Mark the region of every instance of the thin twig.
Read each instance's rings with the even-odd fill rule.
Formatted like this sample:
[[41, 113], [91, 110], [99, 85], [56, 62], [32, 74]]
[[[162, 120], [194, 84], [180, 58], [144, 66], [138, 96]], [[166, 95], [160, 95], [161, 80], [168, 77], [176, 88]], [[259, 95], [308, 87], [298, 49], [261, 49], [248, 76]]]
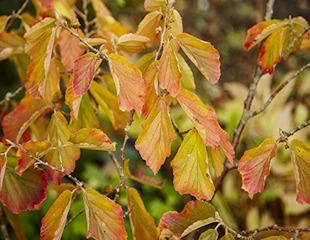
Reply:
[[4, 104], [5, 102], [9, 102], [12, 98], [16, 97], [24, 88], [24, 86], [21, 86], [12, 93], [10, 92], [7, 93], [4, 99], [0, 101], [0, 105]]
[[5, 31], [7, 31], [13, 23], [15, 19], [19, 17], [20, 15], [24, 10], [30, 1], [31, 0], [26, 0], [21, 7], [16, 13], [13, 11], [10, 19], [5, 28]]
[[273, 12], [273, 8], [275, 0], [269, 0], [266, 6], [266, 11], [264, 19], [266, 20], [270, 20], [272, 18]]
[[310, 117], [308, 120], [302, 123], [296, 127], [287, 132], [288, 131], [284, 131], [280, 129], [280, 136], [277, 140], [278, 143], [283, 142], [287, 142], [287, 138], [293, 135], [298, 131], [299, 131], [304, 128], [310, 125]]
[[167, 29], [167, 23], [168, 15], [170, 8], [169, 9], [168, 4], [167, 2], [166, 11], [164, 16], [164, 20], [163, 29], [161, 35], [159, 48], [158, 49], [156, 53], [155, 59], [156, 60], [154, 61], [159, 60], [160, 57], [163, 49], [164, 43], [164, 39]]
[[89, 37], [89, 23], [87, 18], [88, 14], [88, 7], [87, 9], [88, 4], [88, 0], [84, 0], [82, 1], [83, 3], [83, 15], [82, 19], [83, 17], [84, 27], [84, 32], [86, 37]]
[[174, 128], [181, 140], [185, 139], [184, 138], [183, 135], [180, 131], [175, 121], [170, 117], [170, 119]]
[[121, 150], [121, 157], [122, 163], [122, 167], [124, 167], [124, 163], [125, 157], [124, 158], [125, 148], [129, 139], [129, 137], [128, 133], [130, 129], [131, 125], [133, 121], [133, 117], [135, 112], [133, 109], [130, 113], [130, 117], [128, 122], [124, 130], [125, 134], [124, 140], [123, 143]]
[[75, 219], [85, 212], [85, 208], [84, 208], [79, 211], [79, 212], [69, 219], [67, 221], [65, 225], [65, 227], [66, 227], [72, 223]]

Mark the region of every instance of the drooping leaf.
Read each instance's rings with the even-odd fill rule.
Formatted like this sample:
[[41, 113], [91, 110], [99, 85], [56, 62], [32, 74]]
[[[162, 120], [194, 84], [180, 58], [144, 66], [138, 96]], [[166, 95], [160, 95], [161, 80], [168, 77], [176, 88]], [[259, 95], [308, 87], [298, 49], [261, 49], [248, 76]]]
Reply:
[[4, 117], [2, 124], [3, 129], [4, 133], [4, 139], [8, 139], [14, 142], [18, 143], [20, 140], [23, 134], [32, 122], [34, 121], [43, 113], [49, 108], [43, 99], [33, 99], [28, 97], [24, 97], [15, 109]]
[[310, 188], [309, 184], [310, 178], [309, 174], [310, 160], [310, 148], [308, 147], [302, 142], [296, 139], [294, 139], [290, 144], [291, 154], [291, 158], [293, 163], [296, 185], [297, 198], [297, 202], [301, 203], [306, 203], [310, 204]]
[[68, 123], [66, 119], [60, 111], [55, 111], [51, 119], [47, 130], [48, 132], [49, 139], [55, 147], [61, 147], [58, 145], [62, 144], [65, 144], [69, 140], [71, 133]]
[[92, 189], [88, 188], [84, 190], [83, 198], [85, 207], [85, 209], [87, 220], [87, 238], [93, 237], [95, 239], [105, 239], [118, 240], [127, 239], [127, 234], [124, 225], [123, 212], [121, 206], [115, 203], [111, 200], [103, 196], [99, 193]]
[[160, 8], [165, 6], [166, 5], [165, 0], [145, 0], [144, 5], [145, 10], [150, 12], [153, 11], [159, 10]]
[[78, 58], [74, 61], [73, 74], [74, 72], [73, 86], [74, 92], [76, 96], [80, 96], [84, 94], [88, 90], [93, 79], [95, 75], [97, 65], [100, 65], [102, 59], [98, 58], [94, 53], [90, 52], [90, 53], [85, 54]]
[[220, 57], [218, 51], [208, 42], [203, 41], [191, 35], [184, 33], [182, 33], [177, 36], [177, 40], [182, 49], [190, 60], [193, 62], [200, 71], [207, 79], [210, 83], [214, 84], [219, 80], [220, 76], [220, 63], [219, 59]]
[[220, 146], [222, 150], [225, 154], [227, 158], [230, 162], [233, 166], [234, 164], [235, 154], [234, 149], [232, 145], [229, 141], [229, 137], [228, 133], [219, 126], [220, 145]]
[[139, 24], [137, 29], [136, 34], [142, 35], [146, 37], [150, 40], [150, 43], [152, 43], [156, 35], [156, 29], [160, 26], [161, 16], [162, 18], [162, 13], [158, 11], [153, 11], [149, 13], [148, 13]]
[[109, 55], [109, 64], [112, 76], [115, 83], [118, 98], [119, 102], [119, 107], [122, 111], [134, 109], [139, 115], [141, 115], [144, 102], [146, 92], [146, 85], [143, 78], [142, 79], [142, 74], [140, 70], [123, 57], [119, 55], [113, 53]]
[[60, 240], [64, 229], [67, 217], [71, 204], [72, 198], [72, 194], [73, 193], [68, 190], [63, 191], [60, 195], [50, 208], [42, 220], [42, 225], [40, 231], [40, 239], [47, 240]]
[[171, 121], [169, 117], [169, 107], [166, 102], [163, 98], [159, 97], [153, 109], [150, 113], [148, 117], [142, 124], [142, 130], [136, 142], [135, 146], [146, 163], [152, 170], [156, 174], [165, 160], [170, 154], [170, 146], [172, 142], [176, 137]]
[[30, 57], [30, 63], [28, 67], [27, 76], [29, 80], [26, 85], [26, 87], [30, 95], [34, 97], [38, 97], [40, 95], [38, 91], [39, 86], [46, 76], [48, 71], [52, 54], [53, 46], [56, 32], [55, 23], [55, 19], [51, 18], [46, 18], [41, 21], [32, 27], [25, 33], [24, 37], [26, 40], [25, 51]]
[[217, 231], [218, 230], [212, 229], [208, 229], [207, 231], [203, 232], [200, 236], [198, 240], [216, 240], [218, 239], [218, 235], [219, 235]]
[[222, 154], [219, 148], [216, 149], [210, 148], [210, 157], [212, 165], [214, 172], [215, 178], [218, 178], [221, 174], [224, 168], [224, 165], [225, 159]]
[[171, 164], [173, 171], [174, 179], [173, 181], [175, 189], [181, 194], [191, 194], [201, 201], [201, 199], [210, 200], [214, 193], [215, 188], [209, 176], [207, 176], [207, 169], [208, 169], [206, 148], [202, 138], [197, 131], [194, 129], [187, 134], [182, 143], [176, 155], [172, 161], [171, 160]]
[[24, 50], [25, 40], [15, 33], [8, 32], [4, 31], [0, 32], [0, 61], [7, 59], [13, 56], [13, 55], [20, 54], [24, 53]]
[[242, 188], [249, 193], [250, 198], [253, 198], [253, 195], [258, 192], [262, 192], [264, 188], [265, 178], [269, 175], [270, 171], [270, 162], [272, 158], [276, 155], [277, 145], [275, 140], [268, 138], [263, 141], [257, 148], [251, 149], [246, 151], [243, 155], [239, 162], [238, 169], [242, 177], [243, 184]]
[[191, 225], [182, 233], [181, 238], [185, 237], [185, 236], [194, 231], [204, 226], [206, 226], [212, 223], [217, 222], [215, 218], [212, 217], [202, 220], [197, 221]]
[[129, 210], [129, 215], [131, 226], [133, 233], [134, 239], [140, 240], [141, 239], [148, 240], [152, 240], [157, 239], [157, 232], [155, 222], [151, 215], [148, 213], [144, 206], [144, 204], [137, 190], [133, 188], [127, 188], [126, 193], [127, 193], [127, 197]]
[[21, 177], [16, 173], [15, 168], [17, 165], [17, 157], [13, 156], [8, 156], [6, 168], [3, 180], [2, 188], [0, 192], [0, 199], [3, 204], [7, 206], [10, 211], [16, 214], [22, 212], [20, 211], [37, 209], [38, 207], [46, 197], [45, 188], [46, 190], [47, 184], [46, 175], [43, 171], [32, 168], [28, 168]]
[[69, 81], [67, 84], [65, 99], [66, 99], [66, 103], [69, 107], [71, 111], [70, 110], [70, 115], [73, 119], [77, 119], [79, 114], [81, 102], [84, 95], [76, 96], [74, 92], [73, 76], [72, 74]]
[[[72, 70], [74, 65], [74, 60], [81, 56], [85, 51], [85, 47], [81, 47], [79, 44], [79, 39], [71, 34], [69, 31], [63, 30], [62, 30], [58, 41], [61, 58], [61, 61], [67, 70]], [[82, 32], [83, 31], [79, 31], [79, 35], [83, 37]]]
[[180, 88], [181, 86], [180, 81], [182, 77], [180, 70], [179, 64], [172, 43], [173, 39], [164, 45], [164, 50], [158, 65], [159, 70], [158, 73], [158, 78], [160, 83], [160, 87], [167, 90], [171, 95], [171, 96], [175, 97], [179, 94], [181, 90]]
[[183, 88], [181, 92], [177, 97], [177, 99], [183, 109], [194, 124], [195, 127], [203, 139], [206, 145], [215, 148], [220, 144], [220, 140], [219, 125], [216, 119], [215, 112], [211, 109], [207, 108], [203, 103], [198, 97], [198, 96], [191, 92]]
[[168, 212], [164, 213], [162, 218], [160, 219], [159, 228], [161, 234], [165, 229], [169, 229], [176, 237], [181, 237], [182, 233], [191, 225], [198, 221], [207, 219], [211, 218], [215, 218], [215, 209], [211, 204], [204, 202], [196, 200], [197, 201], [191, 201], [186, 204], [182, 212], [180, 213], [173, 211]]
[[97, 150], [106, 151], [115, 151], [116, 149], [115, 147], [116, 143], [111, 141], [106, 134], [102, 132], [102, 130], [95, 128], [83, 128], [72, 134], [69, 140], [70, 142], [74, 144], [74, 146], [85, 149]]
[[90, 92], [92, 96], [93, 96], [95, 100], [104, 111], [110, 120], [115, 130], [119, 129], [124, 127], [128, 121], [128, 116], [127, 114], [120, 111], [117, 98], [115, 95], [98, 83], [94, 81], [93, 81], [90, 87]]
[[190, 90], [194, 90], [196, 87], [194, 79], [194, 77], [193, 73], [191, 69], [184, 59], [181, 54], [177, 53], [177, 57], [180, 68], [180, 70], [182, 75], [181, 82], [181, 86], [185, 88], [186, 89]]
[[126, 34], [125, 34], [120, 37], [117, 42], [119, 50], [124, 51], [128, 53], [138, 53], [142, 51], [145, 47], [146, 43], [150, 42], [149, 41], [149, 38], [145, 37], [146, 36], [130, 33]]

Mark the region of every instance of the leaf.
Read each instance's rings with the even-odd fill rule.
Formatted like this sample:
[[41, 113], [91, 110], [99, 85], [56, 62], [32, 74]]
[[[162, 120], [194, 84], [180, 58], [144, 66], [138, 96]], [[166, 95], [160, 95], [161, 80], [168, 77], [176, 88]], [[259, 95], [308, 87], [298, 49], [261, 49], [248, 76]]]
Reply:
[[67, 84], [66, 93], [65, 100], [66, 98], [66, 103], [69, 107], [71, 111], [70, 110], [70, 115], [73, 119], [77, 119], [80, 109], [81, 102], [83, 97], [83, 95], [77, 96], [75, 95], [74, 90], [73, 79], [73, 75], [71, 75], [70, 78], [69, 82]]
[[135, 62], [135, 66], [137, 66], [143, 74], [145, 74], [147, 70], [148, 70], [150, 66], [154, 61], [156, 55], [156, 51], [151, 51], [153, 52], [147, 53], [143, 55]]
[[141, 240], [139, 239], [148, 240], [152, 240], [157, 239], [157, 232], [155, 222], [151, 215], [149, 214], [145, 208], [142, 200], [137, 190], [133, 188], [127, 188], [127, 191], [126, 189], [129, 211], [129, 215], [131, 226], [133, 233], [134, 239]]
[[[31, 141], [24, 143], [22, 143], [23, 148], [28, 151], [31, 155], [41, 158], [51, 146], [51, 142], [47, 140], [39, 142], [35, 142]], [[32, 158], [27, 155], [24, 151], [20, 150], [19, 149], [17, 153], [18, 159], [18, 164], [16, 168], [16, 170], [17, 174], [21, 176], [24, 172], [25, 171], [35, 163], [35, 159]]]
[[216, 240], [218, 239], [218, 235], [219, 235], [217, 231], [218, 230], [212, 229], [208, 229], [208, 230], [201, 234], [198, 240]]
[[95, 128], [83, 128], [72, 134], [69, 141], [75, 145], [77, 147], [85, 149], [97, 150], [106, 151], [115, 151], [116, 149], [115, 147], [116, 143], [111, 141], [106, 134], [102, 132], [102, 130]]
[[191, 225], [182, 233], [181, 238], [185, 237], [185, 236], [194, 231], [202, 227], [210, 224], [213, 223], [218, 222], [212, 217], [210, 217], [210, 218], [202, 220], [200, 220], [196, 222]]
[[296, 199], [298, 203], [305, 203], [310, 204], [310, 189], [309, 184], [310, 178], [309, 174], [310, 160], [310, 148], [307, 146], [302, 142], [296, 139], [294, 139], [290, 144], [291, 153], [291, 157], [294, 168], [294, 170], [296, 185], [297, 199]]
[[270, 162], [272, 158], [276, 155], [277, 145], [274, 139], [269, 138], [264, 140], [262, 144], [261, 144], [256, 148], [248, 150], [245, 152], [239, 162], [238, 170], [242, 176], [243, 185], [242, 188], [249, 193], [249, 197], [252, 198], [254, 194], [258, 192], [262, 192], [264, 188], [264, 183], [266, 178], [270, 172]]
[[47, 130], [48, 132], [49, 139], [55, 147], [61, 147], [58, 145], [62, 144], [65, 144], [69, 140], [71, 133], [68, 123], [66, 119], [61, 112], [57, 111], [55, 111], [51, 119]]
[[210, 148], [210, 157], [211, 161], [215, 176], [215, 178], [218, 178], [221, 174], [224, 168], [224, 165], [225, 159], [221, 153], [219, 148], [216, 149]]
[[[167, 21], [168, 25], [168, 26], [165, 33], [164, 39], [165, 41], [172, 37], [170, 36], [176, 37], [180, 34], [183, 33], [183, 27], [182, 18], [179, 12], [176, 10], [172, 8], [168, 13]], [[179, 47], [178, 43], [175, 41], [173, 41], [172, 44], [176, 52], [178, 51]], [[164, 27], [162, 24], [162, 28]]]
[[234, 240], [235, 239], [233, 235], [231, 233], [227, 233], [222, 237], [221, 236], [220, 240]]
[[148, 117], [142, 124], [142, 130], [135, 144], [136, 149], [138, 150], [141, 156], [146, 162], [146, 163], [152, 170], [156, 174], [165, 160], [170, 154], [170, 146], [172, 141], [176, 139], [176, 135], [173, 128], [171, 121], [169, 117], [169, 107], [166, 102], [163, 98], [159, 97], [153, 109], [150, 113]]
[[41, 21], [32, 27], [25, 33], [24, 37], [26, 41], [25, 49], [26, 53], [30, 56], [30, 63], [28, 67], [27, 76], [29, 80], [26, 85], [26, 87], [31, 97], [36, 97], [36, 98], [40, 95], [38, 91], [39, 86], [45, 78], [49, 68], [56, 31], [55, 24], [55, 19], [51, 18], [46, 18]]
[[[74, 61], [84, 53], [86, 48], [79, 45], [80, 41], [79, 39], [66, 30], [62, 30], [58, 41], [61, 58], [61, 61], [67, 70], [72, 70], [74, 66]], [[82, 31], [79, 31], [79, 35], [83, 37]]]
[[146, 86], [144, 80], [143, 80], [141, 71], [135, 66], [129, 62], [123, 57], [119, 55], [113, 53], [108, 56], [109, 64], [112, 76], [115, 83], [118, 98], [119, 102], [119, 107], [122, 111], [134, 109], [139, 115], [141, 115], [145, 97], [146, 91]]
[[153, 11], [149, 13], [148, 13], [139, 24], [137, 29], [136, 34], [141, 35], [142, 35], [148, 38], [150, 42], [150, 46], [153, 41], [157, 33], [156, 34], [156, 30], [160, 25], [162, 14], [160, 11]]
[[1, 153], [0, 156], [0, 191], [1, 191], [3, 183], [3, 181], [5, 173], [7, 163], [7, 159], [5, 155], [3, 154], [5, 153]]
[[72, 194], [73, 193], [68, 190], [63, 191], [60, 195], [50, 208], [42, 220], [42, 225], [40, 231], [40, 239], [47, 240], [60, 240], [62, 236], [63, 231], [65, 227], [67, 217], [71, 204], [72, 198]]
[[0, 199], [3, 204], [8, 207], [9, 210], [15, 214], [19, 214], [21, 211], [38, 209], [38, 207], [46, 197], [46, 193], [45, 192], [47, 185], [46, 175], [43, 171], [32, 168], [28, 168], [23, 174], [22, 176], [17, 175], [15, 168], [17, 164], [17, 158], [14, 156], [9, 156], [7, 160], [7, 164], [3, 181], [2, 188], [0, 192]]
[[145, 10], [149, 12], [153, 11], [158, 10], [162, 7], [164, 7], [166, 5], [165, 0], [145, 0], [144, 5]]
[[4, 15], [0, 16], [0, 33], [5, 30], [6, 25], [8, 20], [8, 16], [7, 15]]
[[165, 89], [170, 93], [172, 97], [176, 97], [180, 92], [181, 88], [180, 81], [182, 77], [179, 66], [175, 51], [174, 51], [172, 43], [172, 39], [169, 42], [164, 45], [164, 48], [163, 53], [159, 61], [158, 66], [159, 70], [158, 73], [158, 77], [160, 84], [161, 89]]
[[128, 117], [126, 114], [119, 110], [119, 107], [117, 97], [112, 93], [97, 82], [93, 81], [90, 87], [90, 92], [92, 96], [93, 96], [95, 100], [104, 111], [110, 120], [115, 130], [122, 128], [124, 128], [128, 121]]
[[190, 194], [194, 196], [200, 200], [202, 199], [209, 200], [212, 198], [215, 189], [213, 184], [207, 173], [208, 166], [207, 161], [207, 154], [205, 145], [202, 138], [194, 128], [187, 134], [182, 143], [176, 155], [172, 161], [171, 160], [171, 164], [173, 171], [174, 179], [173, 181], [175, 189], [181, 194]]
[[24, 47], [25, 43], [24, 39], [15, 33], [12, 33], [4, 31], [0, 32], [0, 61], [7, 59], [15, 55], [24, 53]]
[[75, 60], [74, 62], [73, 75], [74, 73], [73, 86], [74, 92], [76, 96], [80, 96], [84, 94], [88, 89], [95, 75], [97, 65], [99, 66], [102, 60], [97, 57], [94, 53], [90, 52], [90, 53], [85, 54]]
[[150, 42], [149, 41], [149, 38], [146, 37], [141, 35], [130, 33], [122, 35], [118, 40], [117, 43], [119, 50], [124, 51], [128, 53], [137, 53], [142, 51], [145, 47], [146, 43]]
[[24, 97], [15, 109], [11, 112], [5, 116], [2, 122], [2, 126], [4, 134], [4, 139], [8, 139], [14, 142], [18, 143], [20, 140], [23, 134], [32, 122], [36, 120], [42, 114], [50, 108], [47, 106], [43, 99], [33, 99], [29, 97]]
[[220, 75], [220, 63], [219, 59], [220, 57], [218, 52], [209, 42], [203, 41], [191, 35], [184, 33], [182, 33], [177, 36], [177, 40], [182, 49], [187, 56], [196, 66], [200, 71], [207, 79], [211, 83], [213, 84], [219, 81]]
[[203, 139], [206, 145], [215, 148], [219, 145], [221, 140], [220, 135], [219, 125], [216, 119], [215, 112], [211, 109], [207, 108], [199, 98], [193, 93], [187, 90], [182, 89], [181, 93], [177, 97], [177, 99], [183, 109], [187, 115], [192, 121], [195, 127]]
[[194, 90], [196, 87], [192, 70], [191, 69], [182, 56], [178, 53], [177, 52], [177, 57], [180, 69], [182, 75], [181, 82], [181, 86], [186, 89], [190, 90]]
[[287, 238], [283, 236], [279, 235], [280, 236], [273, 236], [261, 239], [264, 240], [287, 240]]
[[191, 201], [187, 203], [181, 213], [174, 211], [167, 212], [163, 214], [162, 218], [160, 219], [159, 228], [161, 234], [165, 229], [169, 229], [176, 237], [181, 237], [182, 233], [191, 225], [198, 221], [203, 220], [210, 218], [215, 218], [215, 209], [211, 204], [196, 200], [195, 201]]
[[83, 198], [84, 202], [88, 228], [86, 237], [88, 238], [92, 237], [95, 239], [112, 239], [118, 240], [127, 239], [127, 234], [124, 225], [123, 212], [121, 206], [115, 203], [111, 200], [103, 196], [94, 190], [89, 188], [84, 190]]
[[112, 16], [111, 12], [108, 9], [103, 2], [104, 1], [98, 0], [91, 0], [92, 5], [95, 11], [99, 26], [101, 26], [101, 27], [110, 22], [115, 22], [115, 20]]
[[228, 133], [219, 126], [220, 145], [220, 146], [222, 150], [225, 154], [227, 158], [230, 162], [233, 166], [234, 164], [235, 154], [234, 149], [232, 145], [229, 141], [229, 137]]

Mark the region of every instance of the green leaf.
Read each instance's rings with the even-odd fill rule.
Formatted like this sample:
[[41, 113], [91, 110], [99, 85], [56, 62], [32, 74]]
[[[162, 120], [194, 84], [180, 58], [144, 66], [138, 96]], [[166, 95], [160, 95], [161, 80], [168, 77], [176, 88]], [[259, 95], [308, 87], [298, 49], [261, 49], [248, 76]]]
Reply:
[[222, 238], [221, 236], [220, 240], [234, 240], [235, 239], [233, 235], [230, 233], [225, 234]]
[[214, 229], [210, 229], [201, 234], [198, 240], [217, 240], [218, 238], [218, 232]]
[[204, 226], [206, 226], [212, 223], [216, 222], [218, 221], [211, 217], [210, 218], [202, 220], [200, 220], [196, 222], [191, 225], [182, 233], [181, 238], [198, 229]]

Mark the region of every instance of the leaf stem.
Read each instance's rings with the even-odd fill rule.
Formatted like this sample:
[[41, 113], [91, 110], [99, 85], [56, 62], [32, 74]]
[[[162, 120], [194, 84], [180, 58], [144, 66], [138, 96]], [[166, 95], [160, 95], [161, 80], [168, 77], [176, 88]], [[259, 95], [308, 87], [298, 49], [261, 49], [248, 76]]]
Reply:
[[6, 102], [8, 102], [13, 98], [17, 96], [24, 88], [24, 86], [21, 86], [12, 93], [10, 92], [6, 93], [6, 95], [4, 99], [0, 101], [0, 105], [2, 105]]
[[298, 131], [299, 131], [304, 128], [310, 125], [310, 117], [308, 120], [302, 123], [296, 127], [287, 132], [280, 129], [279, 132], [280, 130], [280, 136], [277, 140], [277, 143], [284, 142], [286, 142], [288, 137], [292, 136], [293, 135]]

